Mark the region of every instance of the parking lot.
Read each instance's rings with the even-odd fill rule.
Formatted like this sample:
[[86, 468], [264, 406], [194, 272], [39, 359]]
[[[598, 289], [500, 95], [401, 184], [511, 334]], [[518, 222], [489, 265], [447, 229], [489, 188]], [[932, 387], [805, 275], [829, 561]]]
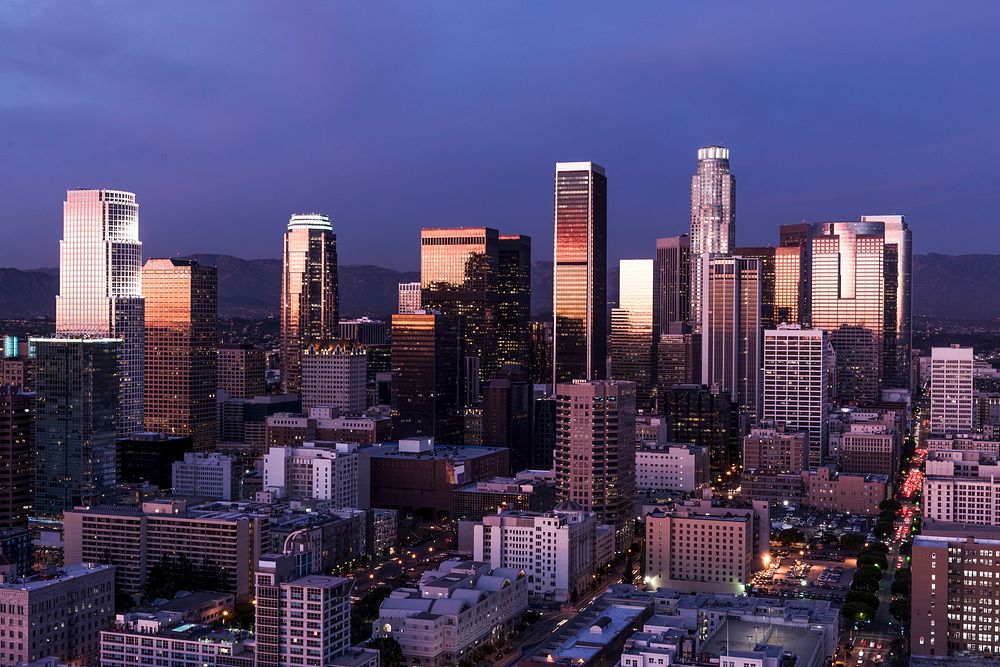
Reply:
[[793, 597], [842, 602], [853, 577], [854, 568], [849, 564], [837, 561], [825, 561], [807, 560], [801, 557], [776, 557], [769, 568], [756, 574], [751, 581], [751, 588], [755, 594], [779, 597]]

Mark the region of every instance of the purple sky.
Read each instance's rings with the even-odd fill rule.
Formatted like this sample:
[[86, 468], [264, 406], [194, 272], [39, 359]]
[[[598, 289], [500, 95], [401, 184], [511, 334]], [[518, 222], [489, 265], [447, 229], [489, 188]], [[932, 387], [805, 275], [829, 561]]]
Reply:
[[149, 3], [6, 0], [0, 17], [0, 266], [53, 266], [57, 262], [64, 191], [72, 187], [113, 187], [137, 192], [146, 256], [213, 251], [247, 257], [277, 257], [289, 213], [316, 210], [333, 216], [343, 262], [416, 268], [420, 226], [487, 225], [534, 236], [536, 258], [551, 257], [552, 173], [556, 160], [594, 160], [606, 166], [609, 182], [609, 258], [651, 256], [655, 236], [682, 233], [688, 226], [688, 188], [697, 146], [721, 141], [730, 147], [737, 181], [737, 239], [740, 244], [774, 243], [779, 223], [856, 217], [863, 213], [906, 213], [918, 252], [999, 252], [1000, 64], [1000, 2], [675, 3], [495, 2], [209, 2]]

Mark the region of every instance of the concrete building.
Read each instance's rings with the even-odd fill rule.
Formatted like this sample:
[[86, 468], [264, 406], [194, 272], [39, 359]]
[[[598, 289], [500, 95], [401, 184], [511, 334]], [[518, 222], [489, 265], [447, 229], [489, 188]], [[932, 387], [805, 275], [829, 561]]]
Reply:
[[691, 492], [709, 485], [711, 481], [709, 453], [706, 447], [681, 443], [658, 444], [646, 442], [641, 444], [635, 452], [635, 468], [636, 490], [641, 493], [682, 492]]
[[973, 372], [974, 356], [972, 348], [965, 348], [956, 345], [946, 348], [932, 347], [930, 392], [931, 396], [931, 415], [930, 432], [936, 434], [973, 433]]
[[301, 411], [301, 402], [299, 396], [290, 394], [257, 396], [251, 399], [236, 399], [220, 394], [219, 398], [220, 422], [220, 448], [231, 448], [235, 446], [252, 453], [255, 458], [264, 454], [267, 448], [266, 426], [268, 417], [280, 413]]
[[666, 392], [674, 385], [688, 385], [701, 382], [701, 335], [693, 331], [692, 325], [687, 322], [672, 322], [667, 324], [666, 329], [659, 334], [656, 346], [656, 384], [659, 406], [664, 406]]
[[417, 313], [423, 310], [421, 295], [421, 283], [418, 281], [406, 283], [399, 283], [398, 288], [398, 314], [412, 314]]
[[743, 464], [744, 472], [749, 471], [776, 474], [790, 473], [799, 474], [810, 466], [809, 451], [810, 434], [806, 431], [795, 431], [782, 423], [764, 422], [759, 426], [752, 428], [750, 434], [743, 438]]
[[554, 511], [545, 513], [511, 510], [487, 516], [474, 526], [474, 542], [473, 559], [489, 564], [493, 568], [507, 568], [527, 573], [529, 598], [541, 601], [569, 602], [589, 588], [595, 568], [595, 541], [596, 519], [594, 512], [586, 512], [573, 503], [563, 502]]
[[886, 475], [890, 480], [894, 480], [899, 466], [900, 452], [898, 446], [898, 435], [893, 432], [868, 432], [851, 430], [842, 435], [840, 445], [840, 470], [844, 473]]
[[492, 568], [486, 563], [451, 559], [443, 562], [437, 569], [424, 572], [417, 588], [397, 588], [381, 604], [378, 618], [373, 624], [373, 635], [377, 637], [392, 637], [400, 643], [407, 664], [440, 667], [459, 664], [479, 646], [493, 641], [511, 628], [527, 607], [528, 593], [527, 576], [522, 570], [511, 568]]
[[[977, 466], [976, 476], [942, 476], [938, 475], [925, 477], [923, 488], [923, 515], [926, 519], [942, 522], [982, 526], [1000, 526], [1000, 467], [995, 465]], [[941, 466], [934, 466], [935, 472], [941, 472]]]
[[31, 533], [27, 527], [17, 528], [0, 528], [0, 572], [5, 571], [12, 576], [18, 577], [29, 576], [32, 572], [34, 562], [33, 555], [33, 541]]
[[665, 445], [668, 441], [668, 432], [667, 421], [663, 416], [643, 415], [637, 415], [636, 419], [635, 434], [637, 447], [645, 443], [650, 443], [656, 445]]
[[9, 580], [0, 576], [0, 644], [3, 648], [0, 665], [17, 665], [28, 663], [52, 655], [62, 661], [78, 664], [94, 664], [99, 654], [99, 632], [114, 617], [114, 567], [88, 564], [70, 564], [57, 572], [20, 579]]
[[254, 667], [254, 656], [250, 633], [216, 627], [184, 620], [181, 614], [165, 611], [152, 613], [134, 613], [117, 614], [113, 628], [100, 631], [100, 667], [185, 667], [193, 663], [206, 667]]
[[543, 512], [552, 510], [555, 506], [555, 481], [549, 470], [544, 472], [548, 473], [544, 478], [524, 477], [501, 477], [480, 481], [452, 490], [451, 519], [460, 521], [464, 520], [479, 521], [485, 516], [504, 511], [518, 510], [522, 511]]
[[657, 509], [646, 516], [646, 575], [651, 588], [670, 588], [683, 592], [701, 592], [742, 594], [753, 572], [763, 568], [769, 556], [770, 522], [767, 502], [754, 501], [751, 508], [715, 507], [708, 501], [690, 501], [677, 506], [673, 511]]
[[684, 442], [707, 447], [710, 455], [710, 465], [713, 482], [723, 483], [726, 477], [736, 474], [741, 459], [739, 431], [738, 407], [731, 401], [728, 393], [697, 384], [671, 385], [664, 397], [669, 440], [673, 442]]
[[268, 393], [265, 376], [266, 364], [266, 351], [248, 344], [241, 345], [222, 345], [217, 348], [217, 388], [226, 392], [233, 398], [251, 399]]
[[367, 317], [363, 317], [350, 320], [341, 320], [338, 325], [339, 339], [356, 341], [366, 346], [377, 345], [386, 345], [389, 341], [389, 324], [383, 320], [373, 320]]
[[870, 515], [877, 515], [879, 511], [879, 503], [888, 498], [891, 490], [891, 482], [886, 475], [837, 473], [833, 466], [823, 466], [818, 469], [802, 472], [803, 489], [802, 504], [824, 510]]
[[338, 409], [328, 406], [312, 407], [307, 413], [278, 413], [267, 417], [266, 440], [268, 446], [296, 446], [308, 441], [321, 441], [370, 445], [389, 440], [391, 436], [391, 419], [373, 409], [360, 416], [340, 416]]
[[26, 527], [28, 523], [28, 515], [34, 500], [32, 494], [34, 471], [34, 420], [35, 394], [23, 393], [14, 385], [0, 385], [0, 529]]
[[745, 469], [740, 478], [740, 494], [742, 498], [749, 500], [757, 500], [769, 502], [778, 502], [801, 503], [803, 492], [803, 473], [762, 473]]
[[202, 496], [219, 500], [239, 500], [238, 479], [235, 461], [233, 457], [218, 453], [202, 453], [190, 452], [185, 454], [183, 460], [175, 462], [171, 465], [173, 494], [180, 496]]
[[359, 458], [356, 445], [318, 442], [308, 442], [299, 447], [271, 447], [263, 460], [264, 490], [274, 492], [278, 498], [284, 498], [330, 500], [336, 507], [360, 507], [359, 478]]
[[315, 406], [332, 406], [338, 408], [341, 414], [360, 415], [367, 406], [367, 351], [364, 345], [354, 341], [313, 342], [306, 346], [301, 354], [301, 385], [302, 407], [306, 411]]

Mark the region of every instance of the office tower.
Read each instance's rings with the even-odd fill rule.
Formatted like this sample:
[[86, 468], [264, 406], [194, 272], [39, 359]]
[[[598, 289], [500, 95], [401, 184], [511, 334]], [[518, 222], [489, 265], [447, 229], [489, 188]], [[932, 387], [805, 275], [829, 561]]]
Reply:
[[700, 326], [702, 321], [702, 300], [704, 275], [704, 265], [709, 254], [732, 254], [735, 243], [735, 179], [730, 170], [728, 149], [720, 146], [711, 146], [698, 149], [698, 161], [696, 173], [692, 176], [691, 193], [690, 268], [691, 284], [690, 313], [695, 326]]
[[112, 496], [115, 484], [115, 444], [122, 386], [119, 363], [124, 345], [119, 339], [34, 338], [37, 354], [37, 378], [35, 438], [35, 513], [44, 516], [57, 516], [76, 506], [103, 503]]
[[339, 292], [336, 237], [329, 216], [316, 214], [295, 214], [290, 218], [284, 238], [281, 308], [281, 326], [280, 339], [282, 370], [282, 384], [286, 393], [299, 393], [301, 381], [301, 352], [309, 343], [338, 336]]
[[827, 420], [829, 403], [828, 388], [832, 350], [827, 333], [820, 329], [810, 329], [794, 324], [780, 326], [776, 329], [764, 331], [763, 378], [763, 419], [784, 424], [787, 430], [808, 432], [809, 451], [808, 466], [815, 468], [823, 464], [827, 456], [828, 441]]
[[357, 341], [367, 346], [374, 345], [387, 345], [389, 341], [389, 326], [387, 322], [380, 320], [373, 320], [366, 317], [349, 320], [340, 320], [339, 325], [339, 338]]
[[645, 411], [653, 408], [654, 366], [653, 311], [653, 291], [654, 261], [646, 259], [620, 260], [619, 281], [619, 306], [611, 310], [611, 378], [636, 382], [636, 408]]
[[65, 567], [58, 571], [15, 581], [0, 580], [0, 625], [7, 634], [0, 663], [4, 665], [26, 665], [50, 656], [68, 664], [91, 665], [98, 664], [100, 631], [112, 621], [115, 609], [114, 568], [99, 565], [80, 564]]
[[758, 473], [779, 474], [793, 473], [797, 475], [809, 468], [809, 434], [805, 431], [788, 428], [783, 423], [764, 420], [757, 426], [753, 427], [748, 435], [743, 438], [743, 471], [754, 471]]
[[728, 393], [697, 384], [672, 385], [664, 394], [664, 405], [668, 429], [668, 439], [672, 442], [685, 442], [709, 448], [712, 483], [718, 483], [735, 473], [740, 460], [740, 447], [737, 406], [731, 401]]
[[719, 387], [733, 396], [743, 412], [759, 416], [760, 365], [761, 361], [761, 322], [760, 318], [761, 274], [760, 260], [735, 257], [713, 256], [704, 258], [704, 295], [701, 332], [702, 370], [702, 384]]
[[367, 356], [365, 347], [359, 343], [347, 340], [312, 342], [301, 353], [301, 393], [303, 410], [321, 406], [333, 406], [338, 408], [342, 414], [360, 415], [367, 406]]
[[342, 443], [318, 442], [308, 442], [296, 447], [271, 447], [261, 462], [264, 476], [263, 490], [273, 492], [276, 497], [297, 500], [314, 499], [331, 501], [333, 507], [344, 508], [356, 508], [360, 506], [359, 485], [359, 458], [357, 445]]
[[808, 308], [806, 300], [807, 291], [806, 252], [805, 246], [774, 248], [774, 320], [776, 324], [788, 323], [795, 324], [808, 319]]
[[[860, 222], [816, 223], [811, 229], [811, 310], [812, 326], [828, 330], [837, 358], [837, 399], [846, 402], [871, 402], [877, 399], [882, 388], [909, 385], [909, 351], [911, 347], [910, 281], [911, 235], [901, 217], [882, 220], [866, 217]], [[900, 352], [901, 347], [906, 349], [905, 360]], [[905, 377], [898, 377], [905, 370]]]
[[457, 414], [462, 386], [463, 359], [460, 321], [457, 317], [439, 314], [413, 314], [409, 315], [394, 315], [392, 319], [392, 350], [391, 411], [393, 422], [393, 436], [397, 439], [420, 435], [431, 436], [444, 443], [459, 443], [462, 436], [461, 420]]
[[690, 305], [690, 237], [685, 234], [680, 236], [660, 238], [656, 239], [656, 253], [654, 263], [654, 294], [653, 298], [654, 316], [654, 335], [659, 335], [667, 332], [671, 322], [691, 322]]
[[3, 343], [4, 343], [3, 354], [0, 358], [0, 385], [13, 385], [20, 388], [24, 391], [33, 391], [34, 383], [34, 352], [30, 348], [28, 339], [20, 339], [16, 336], [4, 336]]
[[554, 457], [558, 501], [570, 501], [597, 514], [599, 524], [614, 525], [618, 550], [627, 545], [631, 538], [635, 496], [635, 386], [632, 382], [611, 380], [561, 383], [556, 386], [556, 439]]
[[664, 333], [660, 334], [657, 346], [656, 380], [658, 404], [662, 410], [666, 390], [675, 384], [684, 384], [701, 383], [701, 335], [694, 332], [690, 322], [671, 322]]
[[34, 439], [33, 426], [35, 394], [23, 393], [15, 386], [0, 386], [0, 532], [4, 529], [26, 527], [32, 502], [32, 484], [34, 472]]
[[556, 399], [552, 396], [536, 396], [533, 403], [532, 446], [531, 469], [548, 470], [553, 469], [556, 438]]
[[498, 245], [498, 269], [497, 274], [499, 298], [498, 309], [498, 346], [497, 365], [515, 364], [530, 368], [531, 358], [531, 236], [517, 234], [509, 235], [500, 234]]
[[952, 434], [971, 433], [973, 429], [973, 372], [974, 358], [973, 349], [954, 345], [948, 348], [938, 347], [932, 348], [931, 361], [931, 409], [930, 432], [934, 434]]
[[171, 466], [174, 462], [182, 460], [186, 453], [193, 451], [193, 442], [191, 436], [171, 435], [160, 433], [135, 433], [129, 437], [116, 439], [116, 481], [119, 485], [126, 484], [147, 484], [155, 486], [161, 491], [166, 492], [172, 489]]
[[532, 382], [535, 384], [550, 385], [553, 375], [552, 367], [553, 355], [553, 323], [549, 321], [531, 321], [530, 329], [531, 361], [530, 365]]
[[217, 388], [228, 393], [231, 398], [242, 398], [247, 399], [267, 394], [267, 386], [265, 378], [266, 362], [266, 351], [248, 344], [241, 345], [224, 345], [218, 347], [217, 374]]
[[138, 207], [134, 193], [110, 190], [70, 190], [64, 203], [64, 237], [60, 243], [60, 291], [56, 299], [56, 333], [62, 335], [89, 338], [122, 338], [121, 353], [119, 434], [126, 434], [143, 429], [144, 361], [144, 319], [141, 283], [141, 245], [138, 235]]
[[142, 269], [143, 294], [145, 299], [145, 430], [153, 432], [191, 436], [196, 450], [207, 451], [216, 445], [218, 428], [216, 416], [217, 352], [217, 272], [215, 267], [202, 266], [193, 260], [169, 259], [148, 259]]
[[604, 168], [592, 162], [565, 162], [556, 164], [555, 185], [553, 305], [553, 384], [579, 379], [598, 380], [606, 378], [607, 354], [607, 181]]
[[811, 228], [809, 223], [797, 223], [795, 224], [781, 224], [779, 230], [779, 247], [807, 247], [810, 239]]
[[478, 388], [488, 382], [496, 371], [498, 351], [498, 318], [499, 308], [498, 271], [499, 233], [494, 228], [473, 228], [421, 229], [421, 269], [422, 303], [425, 309], [461, 318], [464, 353], [466, 360], [465, 376], [469, 385], [464, 402], [479, 399]]
[[776, 292], [776, 261], [777, 249], [773, 247], [741, 247], [734, 250], [735, 255], [747, 259], [755, 259], [759, 261], [760, 269], [759, 277], [760, 285], [760, 321], [762, 329], [774, 329], [777, 323]]
[[423, 309], [421, 297], [421, 284], [418, 280], [417, 282], [401, 283], [398, 284], [398, 314], [412, 314], [417, 313]]
[[[350, 649], [350, 596], [354, 582], [344, 578], [302, 573], [294, 555], [267, 554], [261, 558], [256, 578], [255, 667], [304, 667], [312, 665], [333, 665], [336, 659]], [[308, 613], [303, 614], [303, 604], [307, 605]]]
[[511, 473], [530, 468], [532, 462], [533, 390], [525, 368], [515, 365], [505, 365], [499, 370], [497, 375], [483, 391], [482, 412], [482, 444], [490, 446], [500, 446], [509, 448], [510, 469]]

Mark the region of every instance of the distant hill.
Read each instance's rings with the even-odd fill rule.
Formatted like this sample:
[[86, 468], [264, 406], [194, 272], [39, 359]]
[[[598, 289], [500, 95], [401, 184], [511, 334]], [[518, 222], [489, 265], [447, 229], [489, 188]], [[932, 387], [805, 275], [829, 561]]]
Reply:
[[[986, 320], [1000, 317], [1000, 290], [993, 289], [1000, 281], [1000, 255], [951, 255], [930, 254], [913, 256], [913, 294], [914, 314], [974, 320]], [[227, 255], [197, 254], [189, 257], [218, 268], [220, 315], [254, 318], [277, 314], [281, 279], [280, 259], [247, 260]], [[419, 280], [419, 272], [401, 271], [370, 265], [340, 265], [341, 311], [345, 317], [384, 316], [396, 311], [398, 283]], [[46, 316], [54, 317], [54, 302], [58, 287], [58, 271], [50, 268], [31, 270], [0, 268], [0, 320]], [[551, 314], [552, 261], [535, 261], [532, 270], [532, 314], [538, 318]], [[608, 301], [616, 304], [618, 296], [617, 266], [608, 271]]]

